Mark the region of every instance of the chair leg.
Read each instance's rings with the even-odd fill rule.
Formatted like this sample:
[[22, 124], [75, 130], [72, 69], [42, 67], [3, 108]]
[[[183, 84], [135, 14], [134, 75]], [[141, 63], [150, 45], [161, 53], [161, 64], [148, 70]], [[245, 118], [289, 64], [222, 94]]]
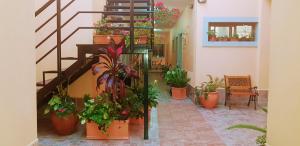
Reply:
[[248, 107], [250, 106], [250, 102], [254, 99], [252, 99], [252, 95], [250, 95], [249, 98], [248, 105], [247, 103]]
[[225, 95], [225, 107], [227, 104], [227, 95]]
[[258, 96], [255, 96], [254, 99], [254, 106], [255, 104], [254, 108], [256, 111], [257, 106], [257, 102]]
[[229, 110], [231, 110], [231, 103], [230, 96], [228, 96], [228, 98]]

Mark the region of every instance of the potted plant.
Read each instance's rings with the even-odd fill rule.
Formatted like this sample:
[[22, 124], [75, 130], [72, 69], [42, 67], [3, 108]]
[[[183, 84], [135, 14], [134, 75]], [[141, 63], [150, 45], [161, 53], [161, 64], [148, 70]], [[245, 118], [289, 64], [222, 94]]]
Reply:
[[51, 117], [51, 121], [53, 126], [54, 127], [56, 132], [60, 135], [68, 135], [73, 133], [76, 129], [78, 121], [78, 119], [76, 115], [76, 110], [74, 101], [70, 97], [67, 92], [67, 89], [63, 89], [62, 85], [61, 85], [57, 87], [58, 91], [58, 94], [54, 95], [50, 100], [45, 110], [44, 109], [44, 114], [46, 114], [50, 113]]
[[155, 28], [172, 28], [176, 23], [180, 16], [180, 10], [176, 8], [172, 8], [172, 9], [166, 7], [163, 2], [157, 2], [155, 3], [154, 14], [155, 24]]
[[239, 41], [239, 35], [238, 34], [234, 34], [230, 39], [230, 41]]
[[[144, 122], [144, 104], [143, 104], [145, 99], [143, 89], [142, 87], [134, 87], [136, 88], [132, 88], [132, 92], [137, 96], [131, 96], [131, 98], [129, 98], [131, 110], [130, 111], [130, 124], [143, 124]], [[148, 122], [150, 122], [151, 118], [151, 109], [157, 107], [158, 104], [159, 90], [157, 86], [157, 81], [153, 82], [155, 83], [149, 85], [148, 88], [148, 111]]]
[[137, 28], [134, 30], [135, 39], [135, 43], [138, 44], [147, 44], [148, 42], [148, 38], [150, 38], [150, 29], [146, 29], [144, 28], [150, 27], [152, 26], [151, 21], [137, 21], [139, 22], [135, 22], [134, 26]]
[[[128, 120], [130, 113], [130, 108], [128, 102], [128, 95], [126, 93], [126, 88], [124, 80], [119, 74], [123, 72], [125, 77], [138, 78], [137, 72], [130, 67], [120, 62], [120, 56], [122, 53], [125, 46], [125, 40], [123, 39], [120, 44], [112, 45], [106, 49], [106, 54], [99, 54], [100, 62], [92, 66], [92, 70], [94, 75], [99, 75], [96, 81], [97, 85], [97, 89], [101, 89], [101, 85], [105, 85], [103, 93], [99, 95], [96, 99], [92, 99], [88, 97], [86, 97], [85, 107], [80, 116], [81, 123], [86, 123], [87, 138], [92, 139], [128, 139]], [[99, 65], [104, 71], [100, 75], [98, 73], [100, 70]]]
[[206, 75], [209, 77], [209, 81], [207, 82], [202, 82], [200, 87], [197, 86], [196, 89], [196, 95], [199, 99], [200, 103], [201, 104], [206, 108], [211, 109], [216, 107], [218, 103], [219, 99], [219, 93], [215, 90], [220, 87], [224, 87], [224, 79], [214, 78], [210, 75]]
[[165, 77], [165, 79], [167, 82], [171, 87], [172, 97], [175, 99], [185, 99], [187, 97], [186, 92], [186, 87], [188, 83], [190, 80], [187, 76], [187, 72], [180, 68], [181, 67], [177, 67], [168, 71]]
[[124, 108], [116, 102], [112, 102], [109, 98], [110, 94], [108, 93], [103, 93], [102, 95], [98, 96], [95, 98], [90, 97], [89, 95], [85, 95], [84, 98], [84, 108], [80, 114], [79, 113], [79, 117], [81, 124], [86, 124], [86, 135], [87, 139], [128, 139], [129, 136], [128, 131], [128, 115], [127, 111], [123, 110]]
[[94, 35], [93, 36], [93, 43], [96, 44], [109, 44], [111, 43], [111, 39], [113, 39], [117, 44], [121, 42], [121, 41], [124, 37], [123, 31], [117, 30], [113, 30], [109, 27], [112, 27], [112, 24], [107, 23], [107, 20], [105, 19], [103, 19], [98, 21], [96, 22], [98, 23], [94, 24], [97, 28]]
[[170, 69], [171, 68], [171, 64], [165, 64], [167, 65], [162, 65], [161, 69], [162, 71], [162, 77], [164, 78], [166, 74]]
[[211, 30], [207, 32], [208, 36], [208, 40], [211, 41], [217, 41], [217, 39], [215, 31]]

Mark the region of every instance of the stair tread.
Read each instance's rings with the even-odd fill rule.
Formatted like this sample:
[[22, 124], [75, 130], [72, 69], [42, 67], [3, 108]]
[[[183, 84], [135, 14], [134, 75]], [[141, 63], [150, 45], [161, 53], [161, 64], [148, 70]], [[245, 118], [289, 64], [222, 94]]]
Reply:
[[[130, 6], [116, 6], [106, 5], [105, 7], [109, 9], [130, 9]], [[134, 6], [134, 9], [150, 9], [150, 7], [146, 6]]]
[[[130, 0], [108, 0], [109, 3], [130, 3]], [[132, 1], [135, 3], [150, 3], [150, 0], [136, 0]]]

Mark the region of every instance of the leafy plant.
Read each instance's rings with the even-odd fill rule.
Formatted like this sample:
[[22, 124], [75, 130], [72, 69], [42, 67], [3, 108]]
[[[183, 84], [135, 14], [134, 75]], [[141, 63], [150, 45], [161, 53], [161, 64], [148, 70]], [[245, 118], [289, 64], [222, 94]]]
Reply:
[[164, 78], [166, 74], [170, 69], [171, 67], [171, 64], [166, 64], [168, 65], [162, 65], [162, 74]]
[[156, 3], [155, 4], [154, 15], [155, 23], [155, 27], [162, 28], [169, 28], [173, 27], [176, 23], [180, 16], [180, 10], [176, 8], [170, 9], [165, 6], [163, 2], [158, 2]]
[[[131, 88], [131, 90], [134, 95], [135, 96], [130, 95], [128, 99], [131, 107], [130, 114], [132, 118], [142, 118], [144, 115], [144, 100], [145, 102], [144, 89], [141, 87], [138, 86]], [[148, 86], [148, 103], [150, 108], [155, 107], [158, 105], [158, 99], [160, 92], [156, 84], [157, 83], [153, 83]]]
[[[264, 146], [266, 143], [266, 139], [267, 129], [265, 128], [258, 127], [254, 125], [244, 124], [236, 124], [238, 125], [234, 125], [227, 128], [227, 130], [238, 129], [248, 129], [257, 131], [263, 133], [263, 135], [257, 137], [256, 142], [258, 144], [262, 146]], [[267, 109], [263, 108], [262, 109], [263, 111], [267, 113]]]
[[167, 72], [165, 76], [165, 81], [166, 79], [167, 83], [174, 87], [186, 87], [188, 82], [191, 80], [187, 77], [187, 72], [180, 68], [181, 67], [177, 67], [173, 69], [172, 69]]
[[212, 30], [210, 30], [207, 32], [208, 36], [216, 36], [216, 32]]
[[200, 86], [196, 86], [196, 94], [199, 98], [199, 96], [204, 96], [207, 101], [208, 95], [211, 92], [216, 92], [217, 88], [224, 87], [224, 79], [219, 79], [218, 77], [214, 78], [213, 79], [212, 75], [207, 75], [209, 79], [209, 81], [207, 82], [202, 82]]
[[93, 25], [98, 28], [96, 29], [95, 34], [98, 35], [127, 35], [128, 33], [128, 31], [126, 31], [119, 29], [113, 29], [109, 28], [114, 26], [114, 24], [110, 23], [108, 23], [106, 19], [102, 19], [100, 20], [99, 20]]
[[61, 85], [57, 87], [58, 93], [52, 97], [48, 103], [48, 105], [44, 111], [44, 114], [48, 114], [50, 112], [55, 112], [58, 117], [62, 117], [67, 116], [71, 114], [75, 113], [76, 109], [74, 101], [71, 98], [68, 94], [67, 91], [67, 89], [63, 89], [62, 85]]
[[84, 98], [84, 108], [80, 114], [79, 112], [79, 117], [81, 124], [84, 124], [91, 121], [92, 121], [99, 125], [98, 126], [99, 130], [100, 130], [105, 133], [111, 124], [113, 120], [117, 119], [116, 115], [116, 110], [112, 102], [103, 102], [104, 98], [106, 95], [99, 96], [94, 99], [89, 96], [90, 95], [85, 95]]
[[134, 35], [137, 37], [141, 36], [145, 36], [150, 37], [151, 32], [150, 29], [141, 29], [144, 28], [150, 27], [152, 26], [151, 21], [137, 21], [139, 22], [135, 22], [134, 25], [136, 28], [134, 31]]
[[[99, 55], [100, 61], [100, 62], [94, 65], [92, 69], [94, 74], [98, 73], [100, 69], [96, 66], [98, 65], [102, 65], [105, 70], [97, 79], [97, 86], [99, 89], [101, 85], [105, 83], [105, 92], [108, 93], [112, 93], [112, 100], [115, 101], [119, 98], [121, 98], [125, 96], [125, 84], [124, 80], [128, 77], [138, 78], [138, 74], [135, 70], [128, 66], [120, 62], [119, 63], [119, 58], [122, 52], [125, 45], [125, 40], [123, 40], [120, 44], [116, 45], [111, 45], [106, 51], [106, 55], [101, 54]], [[120, 78], [122, 77], [118, 75], [121, 73], [125, 73], [125, 78]]]
[[235, 34], [231, 37], [233, 38], [237, 38], [238, 40], [239, 36], [238, 34]]

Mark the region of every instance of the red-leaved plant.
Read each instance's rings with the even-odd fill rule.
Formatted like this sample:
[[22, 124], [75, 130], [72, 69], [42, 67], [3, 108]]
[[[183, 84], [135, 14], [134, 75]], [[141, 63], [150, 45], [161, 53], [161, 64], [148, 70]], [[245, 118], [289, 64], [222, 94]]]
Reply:
[[[133, 69], [129, 66], [120, 62], [120, 57], [123, 52], [123, 50], [125, 47], [125, 40], [123, 39], [119, 44], [115, 44], [113, 40], [111, 41], [111, 45], [106, 49], [106, 53], [104, 54], [100, 54], [99, 57], [99, 61], [98, 63], [93, 65], [92, 70], [95, 76], [100, 70], [100, 68], [96, 65], [101, 65], [101, 66], [105, 71], [102, 73], [100, 75], [97, 79], [97, 89], [99, 89], [101, 85], [105, 83], [105, 92], [107, 93], [111, 93], [112, 101], [116, 102], [119, 98], [121, 98], [125, 96], [125, 83], [124, 81], [127, 77], [132, 78], [138, 78], [138, 74], [136, 70]], [[125, 78], [121, 78], [120, 73], [125, 74]]]

